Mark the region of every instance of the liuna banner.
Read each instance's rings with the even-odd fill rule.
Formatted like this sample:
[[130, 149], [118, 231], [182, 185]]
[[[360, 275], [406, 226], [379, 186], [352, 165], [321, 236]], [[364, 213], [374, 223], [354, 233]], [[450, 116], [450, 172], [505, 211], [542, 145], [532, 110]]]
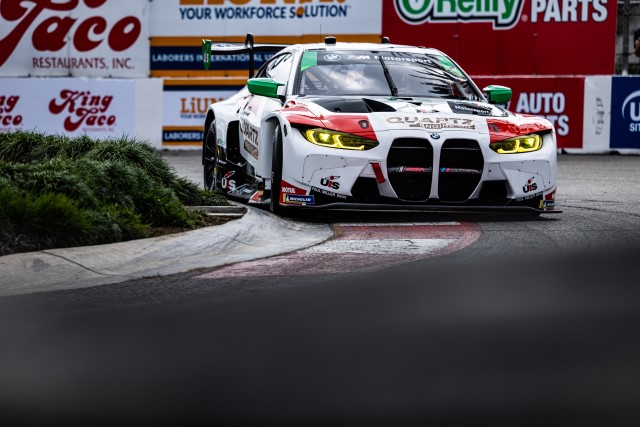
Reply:
[[232, 96], [246, 84], [246, 78], [234, 78], [226, 79], [220, 78], [218, 79], [165, 79], [163, 96], [164, 104], [164, 109], [162, 127], [162, 148], [195, 149], [201, 149], [204, 136], [204, 125], [209, 106], [214, 103], [224, 100]]

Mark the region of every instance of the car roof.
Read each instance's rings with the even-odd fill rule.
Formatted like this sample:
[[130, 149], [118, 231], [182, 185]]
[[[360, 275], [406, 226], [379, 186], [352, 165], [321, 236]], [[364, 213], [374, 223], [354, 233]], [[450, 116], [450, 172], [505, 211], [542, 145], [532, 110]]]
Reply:
[[334, 51], [355, 50], [389, 52], [395, 51], [398, 52], [408, 52], [438, 54], [444, 55], [444, 53], [434, 48], [421, 47], [406, 45], [392, 44], [370, 43], [348, 42], [338, 42], [334, 44], [320, 43], [299, 44], [293, 45], [284, 50], [307, 51], [319, 50], [328, 51]]

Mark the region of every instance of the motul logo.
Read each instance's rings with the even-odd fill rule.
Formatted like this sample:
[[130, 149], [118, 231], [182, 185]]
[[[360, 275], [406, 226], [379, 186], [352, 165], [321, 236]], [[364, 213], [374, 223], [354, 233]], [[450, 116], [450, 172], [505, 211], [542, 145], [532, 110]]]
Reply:
[[[96, 48], [106, 40], [112, 50], [118, 52], [128, 49], [135, 43], [140, 35], [142, 26], [140, 20], [133, 16], [127, 16], [118, 21], [110, 27], [107, 21], [101, 16], [93, 16], [77, 23], [78, 19], [67, 16], [51, 16], [35, 27], [31, 35], [33, 46], [37, 51], [48, 51], [53, 52], [60, 51], [70, 41], [78, 52], [87, 52]], [[15, 22], [13, 29], [4, 39], [0, 40], [0, 67], [6, 62], [13, 52], [22, 38], [31, 30], [35, 21], [43, 12], [48, 10], [59, 13], [71, 11], [77, 8], [80, 0], [2, 0], [0, 4], [0, 17], [9, 22]], [[82, 0], [88, 8], [97, 8], [105, 4], [107, 0]]]
[[115, 115], [106, 115], [107, 111], [113, 99], [113, 96], [92, 95], [90, 91], [84, 91], [62, 90], [59, 98], [51, 100], [49, 104], [49, 109], [52, 114], [61, 114], [65, 111], [70, 114], [64, 121], [64, 129], [69, 132], [76, 131], [80, 126], [97, 127], [113, 126], [116, 121]]

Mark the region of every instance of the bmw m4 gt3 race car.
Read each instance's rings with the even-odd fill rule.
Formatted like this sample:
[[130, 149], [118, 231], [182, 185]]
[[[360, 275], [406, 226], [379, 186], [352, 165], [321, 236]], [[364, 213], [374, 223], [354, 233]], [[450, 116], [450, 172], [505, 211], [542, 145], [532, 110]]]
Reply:
[[[459, 211], [521, 211], [535, 214], [554, 211], [556, 184], [556, 136], [552, 124], [545, 118], [513, 114], [500, 106], [511, 99], [511, 90], [501, 86], [488, 86], [482, 93], [465, 72], [450, 58], [439, 50], [391, 44], [385, 38], [381, 44], [338, 43], [329, 36], [324, 43], [294, 45], [281, 49], [250, 78], [245, 87], [229, 99], [211, 105], [206, 116], [203, 149], [204, 181], [207, 188], [256, 203], [269, 204], [272, 212], [281, 213], [287, 208], [372, 209]], [[212, 53], [249, 54], [252, 69], [254, 52], [268, 50], [270, 46], [254, 44], [250, 34], [244, 45], [215, 44], [203, 39], [203, 52], [207, 69]]]

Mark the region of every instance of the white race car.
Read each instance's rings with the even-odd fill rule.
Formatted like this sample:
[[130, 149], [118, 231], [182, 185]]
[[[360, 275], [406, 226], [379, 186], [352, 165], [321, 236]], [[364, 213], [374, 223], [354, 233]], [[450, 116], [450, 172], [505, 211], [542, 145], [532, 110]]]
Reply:
[[[385, 38], [381, 44], [337, 43], [335, 38], [327, 37], [324, 44], [300, 44], [282, 48], [249, 79], [246, 86], [230, 99], [210, 105], [204, 127], [203, 158], [205, 188], [261, 204], [269, 204], [272, 212], [281, 213], [286, 209], [375, 209], [441, 211], [520, 211], [532, 213], [554, 212], [557, 161], [556, 136], [552, 124], [545, 118], [513, 114], [502, 107], [511, 99], [511, 90], [501, 86], [488, 86], [482, 93], [465, 72], [450, 58], [439, 50], [391, 44]], [[244, 45], [216, 44], [203, 40], [203, 52], [207, 69], [212, 53], [250, 55], [252, 68], [254, 52], [268, 50], [274, 46], [254, 45], [250, 34]]]

